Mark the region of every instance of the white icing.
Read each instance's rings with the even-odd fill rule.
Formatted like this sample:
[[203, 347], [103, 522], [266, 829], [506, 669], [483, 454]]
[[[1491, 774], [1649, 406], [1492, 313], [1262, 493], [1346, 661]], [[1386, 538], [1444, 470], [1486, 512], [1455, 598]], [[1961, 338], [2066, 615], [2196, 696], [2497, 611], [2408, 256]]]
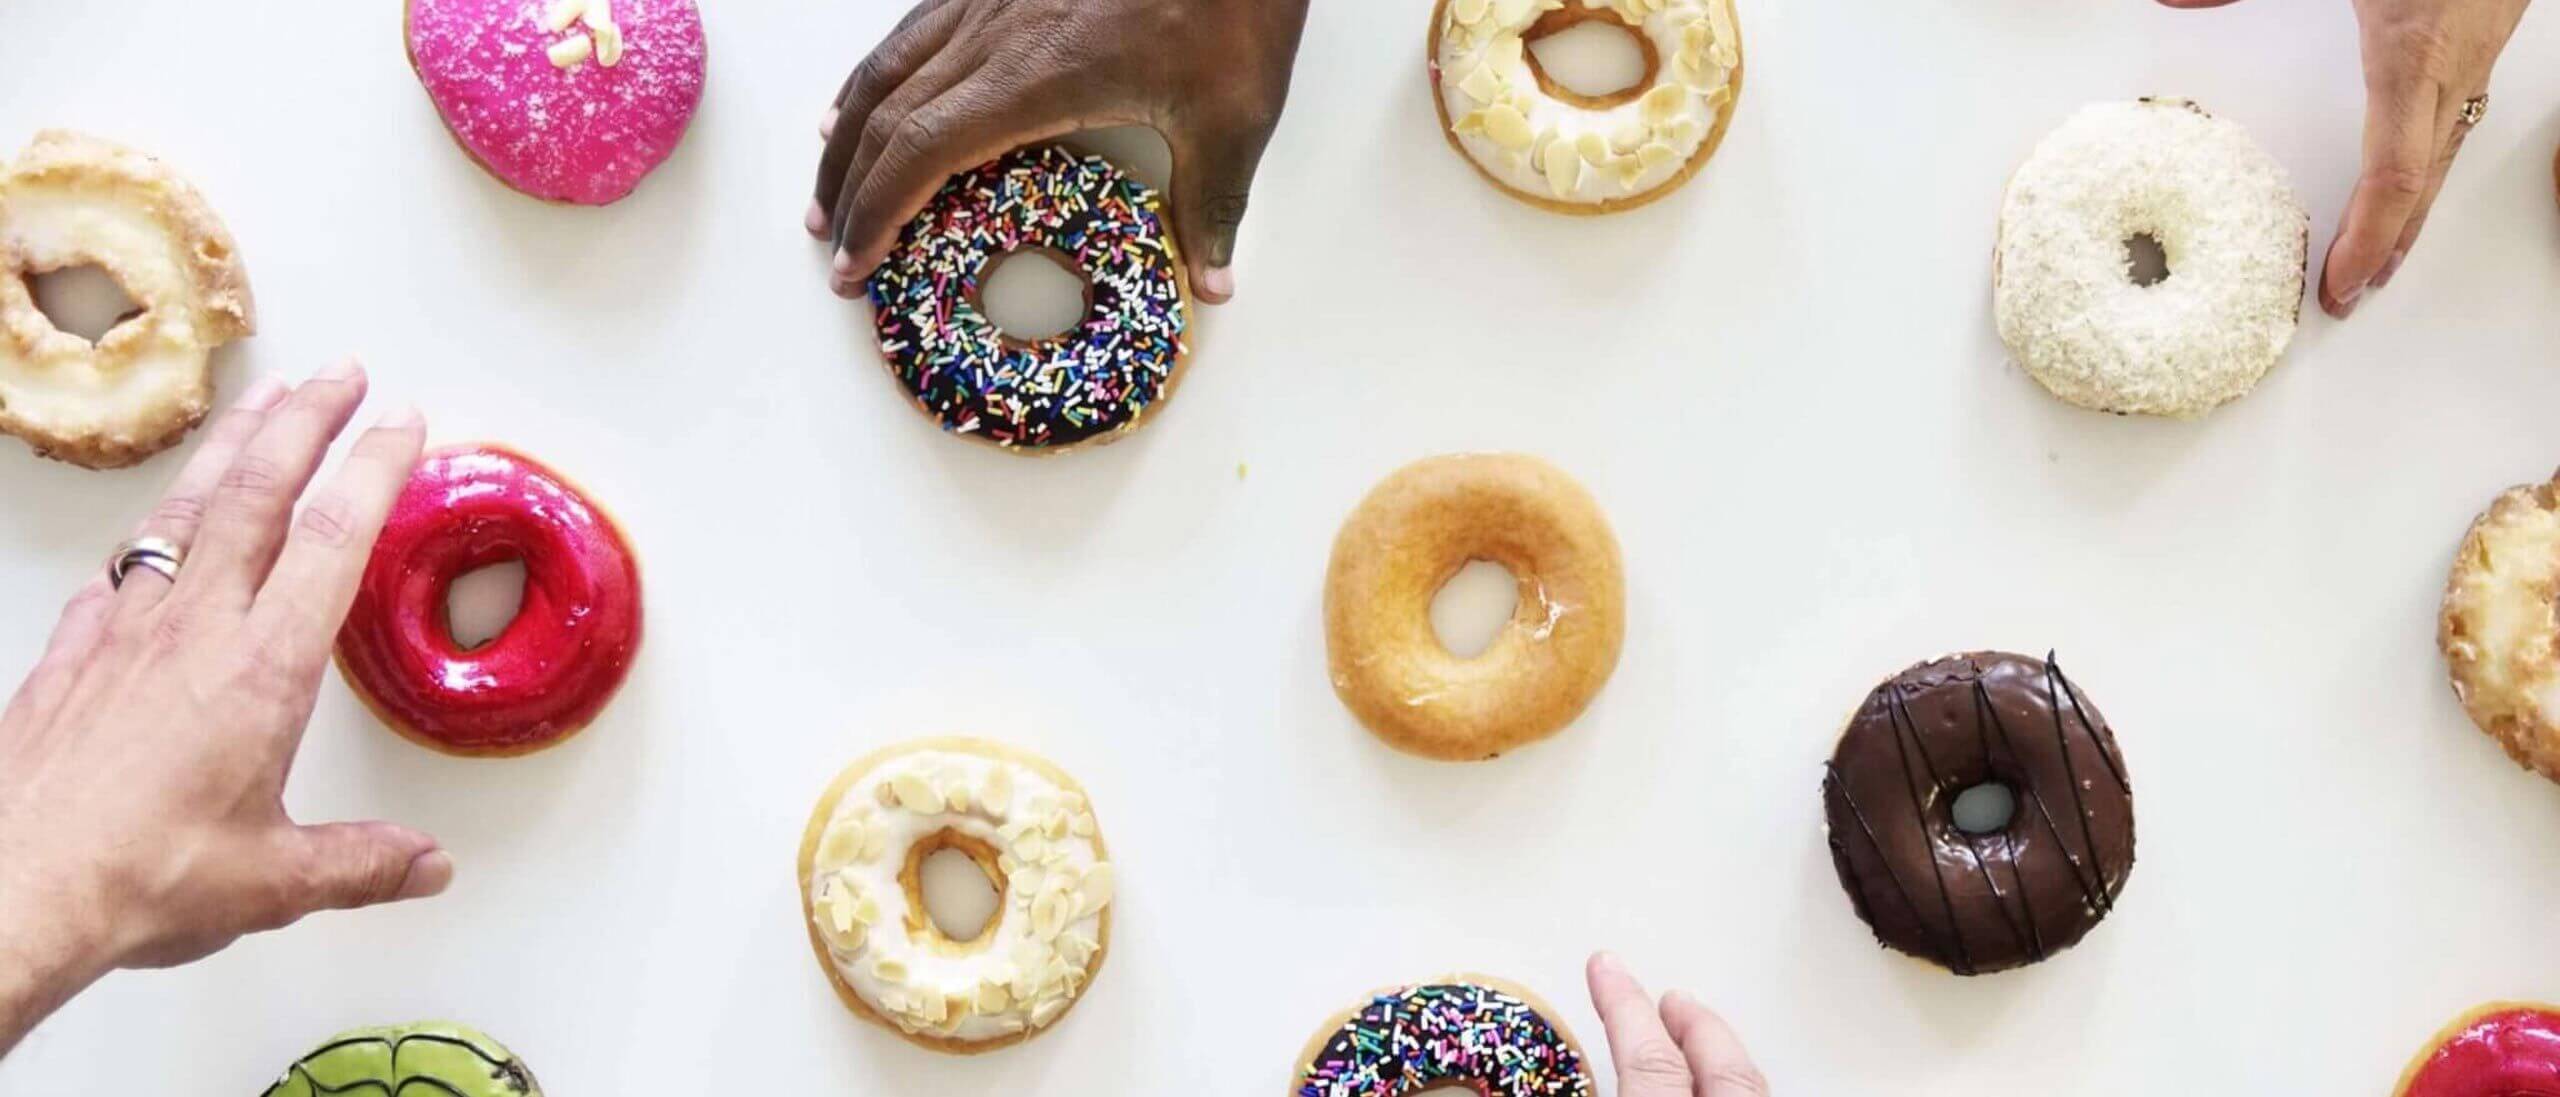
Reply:
[[[1440, 31], [1438, 86], [1455, 137], [1464, 152], [1494, 178], [1523, 193], [1592, 205], [1639, 196], [1673, 182], [1700, 149], [1733, 93], [1733, 75], [1741, 60], [1730, 0], [1449, 0]], [[1595, 111], [1545, 95], [1531, 69], [1522, 35], [1546, 13], [1570, 5], [1614, 13], [1652, 45], [1662, 64], [1654, 82], [1628, 101]]]
[[[126, 423], [153, 418], [155, 410], [203, 399], [208, 345], [220, 341], [217, 333], [199, 329], [194, 288], [181, 241], [142, 192], [81, 188], [38, 179], [0, 188], [0, 313], [14, 327], [0, 334], [0, 403], [19, 419], [70, 434], [116, 430]], [[93, 261], [111, 273], [127, 294], [148, 310], [105, 333], [96, 348], [77, 336], [55, 330], [43, 319], [16, 274], [75, 266]]]
[[[1085, 798], [1029, 766], [970, 753], [925, 749], [881, 763], [843, 793], [830, 819], [805, 884], [815, 920], [836, 969], [864, 1002], [906, 1031], [977, 1042], [1046, 1027], [1085, 987], [1099, 959], [1112, 878]], [[984, 842], [1000, 852], [1006, 898], [979, 942], [961, 950], [940, 942], [925, 911], [911, 908], [899, 878], [915, 845], [946, 830]]]

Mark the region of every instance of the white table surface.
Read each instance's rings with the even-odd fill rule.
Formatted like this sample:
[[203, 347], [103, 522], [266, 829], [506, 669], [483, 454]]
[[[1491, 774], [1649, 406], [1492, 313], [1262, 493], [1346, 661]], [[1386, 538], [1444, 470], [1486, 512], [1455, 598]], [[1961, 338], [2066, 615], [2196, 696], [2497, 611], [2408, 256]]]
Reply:
[[[2293, 171], [2323, 249], [2352, 179], [2362, 100], [2350, 15], [2341, 0], [2268, 0], [2184, 15], [2134, 0], [1744, 0], [1750, 81], [1729, 140], [1702, 178], [1671, 200], [1610, 220], [1562, 219], [1500, 198], [1442, 144], [1420, 71], [1426, 4], [1316, 0], [1292, 101], [1241, 244], [1240, 303], [1201, 314], [1195, 371], [1159, 422], [1119, 447], [1033, 462], [941, 438], [882, 379], [863, 310], [831, 298], [801, 229], [821, 107], [901, 6], [886, 0], [712, 0], [710, 95], [687, 143], [634, 197], [605, 211], [550, 208], [501, 189], [453, 149], [402, 59], [396, 3], [125, 2], [0, 8], [0, 141], [67, 124], [155, 150], [198, 182], [244, 245], [263, 332], [220, 360], [223, 389], [361, 352], [384, 399], [421, 403], [441, 440], [507, 439], [568, 470], [617, 511], [646, 560], [650, 636], [629, 686], [598, 726], [560, 750], [503, 764], [445, 760], [397, 740], [329, 682], [289, 797], [302, 818], [388, 816], [438, 833], [461, 868], [439, 901], [314, 919], [180, 971], [110, 976], [0, 1066], [0, 1093], [247, 1092], [336, 1028], [432, 1016], [476, 1022], [526, 1054], [557, 1097], [673, 1092], [1276, 1094], [1311, 1026], [1373, 985], [1467, 968], [1537, 986], [1596, 1047], [1579, 965], [1599, 945], [1723, 1008], [1787, 1094], [2380, 1093], [2435, 1026], [2483, 998], [2560, 994], [2560, 790], [2518, 770], [2468, 724], [2446, 690], [2431, 627], [2450, 548], [2482, 503], [2560, 462], [2560, 245], [2551, 190], [2560, 13], [2530, 15], [2420, 249], [2348, 325], [2308, 310], [2292, 354], [2255, 394], [2199, 423], [2122, 420], [2066, 408], [2005, 362], [1987, 313], [1987, 259], [2002, 180], [2038, 137], [2087, 100], [2184, 93], [2243, 123]], [[798, 925], [791, 862], [809, 804], [836, 767], [879, 743], [958, 730], [1045, 751], [1088, 784], [1123, 872], [1114, 953], [1087, 1001], [1055, 1032], [1000, 1055], [946, 1059], [851, 1019], [821, 980]], [[1842, 716], [1879, 678], [1918, 658], [1983, 645], [2060, 654], [2117, 726], [2139, 795], [2140, 861], [2117, 912], [2083, 945], [2033, 969], [1965, 981], [1878, 950], [1838, 890], [1824, 846], [1817, 782]], [[1325, 680], [1319, 585], [1336, 524], [1373, 481], [1419, 455], [1496, 447], [1544, 453], [1590, 485], [1623, 539], [1632, 598], [1624, 662], [1594, 708], [1561, 737], [1486, 765], [1438, 765], [1391, 754], [1346, 715]], [[110, 475], [39, 462], [0, 444], [0, 667], [31, 663], [54, 609], [175, 472], [176, 455]]]

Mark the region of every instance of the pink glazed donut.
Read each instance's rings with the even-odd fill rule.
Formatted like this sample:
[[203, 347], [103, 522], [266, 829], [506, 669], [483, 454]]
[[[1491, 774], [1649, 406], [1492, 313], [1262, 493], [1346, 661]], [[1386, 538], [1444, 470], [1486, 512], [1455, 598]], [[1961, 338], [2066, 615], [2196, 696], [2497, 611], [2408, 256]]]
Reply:
[[411, 63], [448, 129], [470, 157], [502, 182], [537, 199], [586, 205], [607, 205], [629, 194], [679, 144], [703, 96], [708, 46], [694, 0], [406, 0], [406, 36]]

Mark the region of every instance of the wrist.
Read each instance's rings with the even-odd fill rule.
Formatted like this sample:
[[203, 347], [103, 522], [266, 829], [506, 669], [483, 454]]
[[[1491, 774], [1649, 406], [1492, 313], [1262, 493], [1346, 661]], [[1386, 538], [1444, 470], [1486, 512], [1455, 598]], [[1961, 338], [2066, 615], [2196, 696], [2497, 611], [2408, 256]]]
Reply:
[[4, 1053], [40, 1021], [116, 966], [112, 945], [113, 922], [103, 904], [69, 877], [51, 874], [5, 842], [0, 842], [0, 1055]]

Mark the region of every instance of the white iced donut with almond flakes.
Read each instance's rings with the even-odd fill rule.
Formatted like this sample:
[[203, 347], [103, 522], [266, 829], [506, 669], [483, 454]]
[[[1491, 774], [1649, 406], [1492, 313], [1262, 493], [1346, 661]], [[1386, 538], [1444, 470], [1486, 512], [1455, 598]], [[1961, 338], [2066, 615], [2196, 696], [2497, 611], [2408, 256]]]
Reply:
[[[1056, 1023], [1088, 987], [1108, 951], [1114, 871], [1086, 796], [1073, 779], [1043, 759], [996, 744], [966, 739], [929, 739], [892, 747], [858, 761], [840, 775], [814, 809], [800, 849], [799, 880], [810, 941], [831, 983], [850, 1010], [925, 1047], [953, 1053], [976, 1053], [1026, 1040]], [[923, 861], [945, 848], [962, 852], [984, 871], [998, 893], [998, 909], [974, 938], [954, 941], [927, 914], [920, 884]]]
[[[1435, 101], [1447, 139], [1487, 180], [1515, 198], [1558, 212], [1596, 215], [1639, 207], [1680, 187], [1710, 159], [1729, 126], [1742, 83], [1744, 57], [1732, 0], [1438, 0], [1428, 45]], [[1587, 96], [1555, 83], [1526, 44], [1585, 22], [1611, 23], [1630, 32], [1644, 57], [1644, 75], [1634, 85], [1606, 96]]]

